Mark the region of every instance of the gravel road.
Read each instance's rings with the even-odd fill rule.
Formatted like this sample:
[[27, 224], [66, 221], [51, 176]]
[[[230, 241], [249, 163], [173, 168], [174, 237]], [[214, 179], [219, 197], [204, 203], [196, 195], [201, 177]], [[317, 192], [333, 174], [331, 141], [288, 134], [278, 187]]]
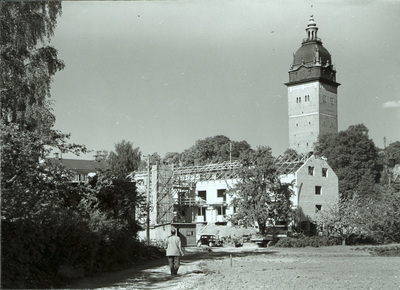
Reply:
[[166, 259], [152, 261], [141, 266], [113, 273], [106, 273], [100, 276], [81, 279], [67, 288], [73, 289], [227, 289], [370, 289], [400, 289], [400, 257], [385, 257], [373, 256], [367, 251], [355, 251], [355, 247], [343, 246], [313, 248], [287, 249], [271, 247], [267, 249], [245, 244], [245, 246], [240, 248], [229, 247], [213, 248], [211, 252], [194, 248], [187, 248], [177, 277], [171, 277]]

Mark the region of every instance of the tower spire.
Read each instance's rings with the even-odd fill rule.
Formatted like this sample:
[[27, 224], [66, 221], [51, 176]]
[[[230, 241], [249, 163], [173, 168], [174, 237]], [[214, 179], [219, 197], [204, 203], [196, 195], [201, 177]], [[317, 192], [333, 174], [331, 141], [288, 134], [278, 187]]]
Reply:
[[317, 40], [317, 34], [318, 28], [314, 20], [313, 15], [311, 15], [309, 21], [309, 22], [306, 29], [307, 35], [307, 40], [312, 41]]

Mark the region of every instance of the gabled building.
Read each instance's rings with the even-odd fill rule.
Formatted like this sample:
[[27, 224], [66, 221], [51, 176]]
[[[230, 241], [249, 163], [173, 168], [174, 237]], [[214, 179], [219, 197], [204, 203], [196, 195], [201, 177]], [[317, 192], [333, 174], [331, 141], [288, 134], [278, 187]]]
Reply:
[[320, 211], [331, 208], [334, 205], [339, 201], [338, 182], [338, 177], [329, 165], [325, 159], [313, 155], [303, 162], [299, 162], [291, 171], [281, 175], [280, 179], [282, 183], [292, 184], [291, 188], [292, 188], [294, 194], [292, 198], [293, 205], [298, 211], [299, 216], [296, 218], [304, 224], [315, 220], [315, 214]]
[[105, 161], [95, 160], [87, 160], [71, 159], [59, 158], [57, 153], [54, 158], [48, 158], [49, 161], [56, 164], [61, 164], [67, 168], [75, 173], [74, 177], [70, 182], [77, 183], [88, 183], [88, 176], [93, 176], [100, 171], [103, 171], [109, 169], [108, 165]]

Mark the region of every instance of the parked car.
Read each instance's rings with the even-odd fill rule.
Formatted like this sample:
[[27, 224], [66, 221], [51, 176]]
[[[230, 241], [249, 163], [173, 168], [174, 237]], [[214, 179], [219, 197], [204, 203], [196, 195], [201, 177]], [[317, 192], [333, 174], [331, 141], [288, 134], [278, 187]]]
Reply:
[[201, 235], [198, 241], [197, 242], [197, 246], [200, 247], [203, 245], [206, 245], [212, 247], [221, 247], [223, 244], [224, 243], [215, 236], [217, 235], [213, 235], [205, 234], [206, 235]]

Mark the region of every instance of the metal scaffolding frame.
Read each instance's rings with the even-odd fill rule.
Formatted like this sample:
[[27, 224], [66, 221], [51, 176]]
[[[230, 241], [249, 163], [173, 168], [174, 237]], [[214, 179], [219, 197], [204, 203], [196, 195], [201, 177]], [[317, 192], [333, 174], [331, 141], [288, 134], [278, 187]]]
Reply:
[[[153, 200], [152, 208], [156, 210], [156, 214], [152, 220], [158, 224], [174, 222], [181, 222], [192, 207], [201, 207], [207, 205], [203, 199], [196, 197], [195, 190], [197, 182], [201, 181], [234, 179], [238, 177], [236, 170], [242, 166], [237, 160], [233, 162], [226, 162], [194, 166], [178, 167], [166, 165], [157, 166], [156, 176], [153, 177], [153, 170], [149, 173], [145, 171], [131, 173], [129, 177], [136, 181], [138, 190], [144, 192], [149, 181], [151, 190], [156, 196]], [[276, 159], [275, 164], [278, 176], [295, 172], [306, 162], [309, 157], [308, 155], [299, 155], [294, 152], [282, 155]], [[166, 170], [167, 166], [170, 169]]]
[[275, 162], [275, 165], [278, 176], [286, 174], [294, 173], [295, 172], [309, 159], [309, 155], [301, 155], [294, 153], [296, 152], [290, 152], [292, 153], [282, 155], [277, 158]]
[[195, 191], [197, 181], [220, 180], [232, 179], [237, 177], [236, 170], [242, 165], [237, 161], [196, 166], [178, 167], [170, 166], [172, 174], [167, 174], [165, 169], [161, 169], [168, 165], [157, 166], [156, 174], [150, 171], [150, 177], [148, 171], [134, 172], [128, 176], [136, 181], [138, 190], [144, 193], [149, 183], [152, 192], [156, 193], [156, 198], [153, 197], [153, 210], [156, 214], [151, 218], [158, 224], [166, 223], [174, 221], [178, 222], [183, 220], [190, 208], [205, 206], [206, 202], [200, 198], [196, 198]]

